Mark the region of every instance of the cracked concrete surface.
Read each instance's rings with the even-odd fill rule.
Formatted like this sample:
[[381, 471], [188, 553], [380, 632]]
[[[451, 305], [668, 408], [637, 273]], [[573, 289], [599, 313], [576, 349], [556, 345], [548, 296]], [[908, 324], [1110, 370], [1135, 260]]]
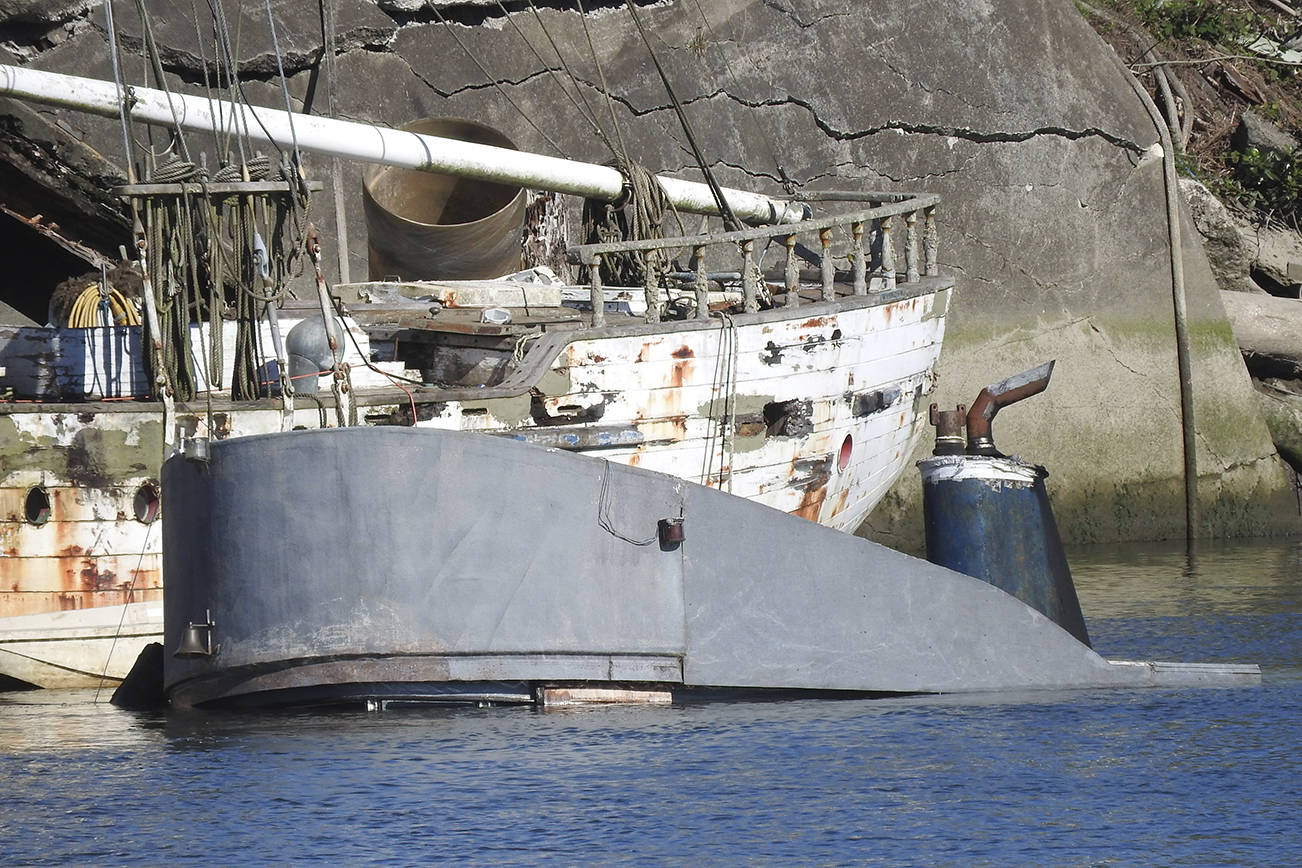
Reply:
[[[1000, 446], [1048, 466], [1063, 534], [1075, 542], [1183, 534], [1179, 412], [1161, 165], [1142, 158], [1157, 134], [1103, 45], [1070, 4], [1049, 0], [959, 0], [919, 7], [824, 0], [663, 0], [638, 6], [675, 90], [721, 183], [776, 193], [806, 189], [925, 189], [945, 197], [939, 210], [941, 266], [958, 279], [937, 398], [942, 407], [969, 402], [986, 383], [1056, 357], [1055, 379], [1046, 393], [1000, 415]], [[562, 3], [506, 5], [436, 3], [441, 16], [398, 1], [337, 0], [339, 115], [395, 125], [428, 115], [470, 117], [497, 127], [526, 149], [552, 153], [537, 124], [571, 157], [598, 163], [611, 157], [556, 82], [582, 93], [603, 126], [612, 108], [633, 158], [658, 171], [699, 177], [646, 48], [617, 2], [593, 4], [585, 18]], [[1194, 371], [1204, 533], [1267, 533], [1298, 526], [1297, 512], [1193, 233], [1186, 231], [1185, 268], [1195, 349]], [[271, 0], [293, 100], [318, 112], [325, 104], [318, 5], [297, 0]], [[169, 74], [196, 83], [214, 51], [197, 38], [188, 2], [150, 0], [156, 36], [169, 48]], [[277, 106], [281, 99], [262, 4], [251, 4], [242, 21], [239, 57], [251, 101]], [[34, 66], [100, 77], [111, 76], [102, 27], [85, 27], [34, 59]], [[872, 536], [909, 548], [921, 541], [917, 483], [910, 474], [870, 520]], [[346, 166], [344, 181], [353, 274], [366, 272], [359, 166]], [[117, 124], [59, 112], [91, 146], [113, 158], [121, 146]], [[330, 227], [327, 195], [314, 206], [322, 229]], [[319, 178], [329, 176], [326, 160], [308, 159]], [[141, 36], [139, 26], [125, 25], [128, 47]]]

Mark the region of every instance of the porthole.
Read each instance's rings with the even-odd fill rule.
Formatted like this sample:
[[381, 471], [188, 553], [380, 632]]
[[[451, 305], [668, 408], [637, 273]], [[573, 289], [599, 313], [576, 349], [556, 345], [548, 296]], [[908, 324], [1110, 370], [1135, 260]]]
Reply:
[[35, 486], [28, 491], [25, 501], [25, 519], [27, 523], [37, 526], [43, 525], [49, 520], [51, 512], [51, 502], [48, 492], [41, 486]]
[[853, 447], [852, 435], [847, 434], [844, 439], [840, 449], [838, 460], [838, 469], [843, 472], [848, 466], [852, 457]]
[[144, 524], [150, 524], [158, 518], [160, 510], [160, 497], [159, 490], [156, 484], [152, 482], [145, 482], [137, 489], [133, 503], [136, 520]]

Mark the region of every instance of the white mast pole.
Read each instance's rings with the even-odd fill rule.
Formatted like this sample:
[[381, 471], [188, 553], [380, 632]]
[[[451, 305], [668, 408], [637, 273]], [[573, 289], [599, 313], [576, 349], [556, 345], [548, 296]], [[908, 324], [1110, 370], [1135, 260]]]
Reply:
[[[377, 125], [241, 105], [143, 87], [127, 88], [128, 114], [132, 120], [171, 128], [175, 117], [183, 129], [206, 133], [214, 128], [247, 130], [249, 138], [289, 148], [292, 133], [300, 149], [373, 163], [427, 171], [613, 201], [623, 195], [624, 178], [615, 168], [387, 128]], [[121, 112], [115, 83], [9, 65], [0, 65], [0, 95], [116, 118]], [[803, 206], [724, 187], [722, 193], [738, 218], [754, 225], [802, 220]], [[706, 184], [662, 176], [656, 176], [669, 201], [681, 211], [717, 215], [717, 206]]]

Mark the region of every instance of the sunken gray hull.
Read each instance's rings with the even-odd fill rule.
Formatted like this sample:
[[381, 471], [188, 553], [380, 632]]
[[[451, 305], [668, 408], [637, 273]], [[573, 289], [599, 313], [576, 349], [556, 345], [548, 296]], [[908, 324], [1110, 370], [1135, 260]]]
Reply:
[[[164, 466], [166, 690], [175, 705], [279, 705], [380, 699], [527, 699], [546, 686], [603, 683], [626, 686], [915, 693], [1255, 681], [1257, 667], [1108, 662], [1037, 611], [990, 584], [713, 489], [594, 458], [488, 436], [423, 429], [382, 427], [301, 431], [210, 442], [203, 458], [174, 457]], [[660, 521], [681, 517], [685, 539], [680, 544], [659, 538]]]

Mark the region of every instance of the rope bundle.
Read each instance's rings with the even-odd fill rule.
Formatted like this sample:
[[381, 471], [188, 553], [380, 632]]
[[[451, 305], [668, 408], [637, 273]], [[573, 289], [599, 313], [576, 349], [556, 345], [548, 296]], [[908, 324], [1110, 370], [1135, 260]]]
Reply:
[[[665, 195], [654, 175], [644, 167], [620, 158], [615, 164], [626, 179], [626, 194], [620, 202], [612, 203], [590, 199], [585, 200], [583, 211], [583, 235], [587, 244], [628, 240], [643, 240], [663, 237], [662, 229], [668, 205]], [[601, 276], [603, 284], [617, 286], [645, 286], [649, 271], [663, 269], [663, 265], [636, 251], [604, 255]]]

